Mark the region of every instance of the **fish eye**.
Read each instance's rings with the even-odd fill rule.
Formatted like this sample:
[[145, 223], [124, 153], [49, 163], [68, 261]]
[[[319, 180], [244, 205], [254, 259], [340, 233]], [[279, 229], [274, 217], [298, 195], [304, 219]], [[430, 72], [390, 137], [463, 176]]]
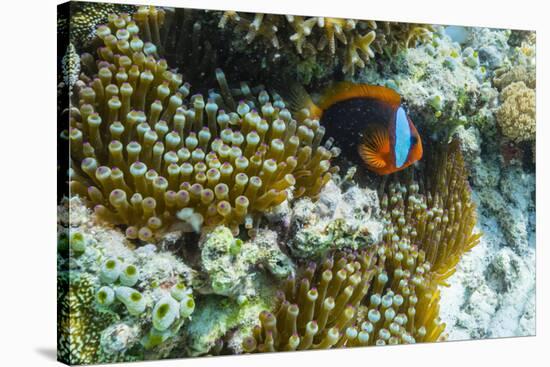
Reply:
[[412, 137], [411, 135], [410, 142], [411, 140], [411, 145], [415, 145], [418, 141], [418, 137], [413, 135]]

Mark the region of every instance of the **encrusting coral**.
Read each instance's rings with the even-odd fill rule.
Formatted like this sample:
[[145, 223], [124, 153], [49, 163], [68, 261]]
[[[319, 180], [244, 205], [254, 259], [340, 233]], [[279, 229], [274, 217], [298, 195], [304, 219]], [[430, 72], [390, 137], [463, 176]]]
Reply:
[[226, 11], [220, 16], [219, 27], [225, 28], [234, 23], [236, 32], [244, 33], [244, 40], [249, 44], [258, 39], [263, 40], [270, 47], [276, 50], [283, 50], [292, 47], [294, 51], [302, 60], [311, 57], [315, 60], [310, 64], [314, 64], [322, 58], [323, 52], [330, 56], [326, 61], [333, 62], [337, 59], [344, 73], [352, 74], [358, 69], [362, 69], [375, 57], [375, 53], [381, 54], [385, 52], [393, 53], [402, 48], [414, 47], [419, 42], [425, 42], [431, 38], [431, 26], [419, 24], [380, 22], [369, 20], [362, 20], [322, 17], [308, 17], [288, 15], [282, 15], [238, 13], [234, 11]]
[[97, 312], [94, 308], [94, 302], [95, 293], [92, 277], [85, 274], [74, 276], [69, 276], [68, 272], [65, 277], [58, 277], [58, 354], [61, 359], [72, 364], [91, 364], [97, 361], [100, 345], [101, 331], [119, 319], [114, 315]]
[[[255, 275], [253, 268], [260, 265], [277, 278], [284, 278], [295, 271], [291, 260], [277, 247], [277, 234], [271, 230], [260, 231], [251, 240], [246, 242], [234, 237], [229, 228], [222, 225], [207, 233], [199, 244], [201, 251], [200, 261], [202, 270], [208, 275], [208, 286], [214, 294], [233, 297], [246, 296], [254, 292], [254, 287], [250, 285]], [[204, 294], [208, 290], [202, 290]]]
[[132, 17], [126, 14], [109, 17], [109, 24], [97, 28], [97, 34], [104, 46], [97, 48], [98, 60], [88, 53], [80, 56], [85, 73], [76, 84], [78, 100], [71, 109], [71, 191], [89, 200], [97, 216], [109, 222], [126, 226], [127, 237], [148, 241], [175, 222], [197, 231], [204, 224], [208, 226], [223, 224], [238, 232], [238, 226], [244, 222], [249, 229], [260, 212], [287, 200], [290, 188], [294, 188], [293, 197], [307, 196], [314, 197], [331, 178], [330, 158], [334, 154], [320, 144], [325, 131], [318, 121], [305, 118], [295, 120], [277, 95], [271, 97], [265, 90], [236, 104], [222, 72], [217, 72], [221, 95], [212, 91], [207, 98], [198, 93], [190, 97], [190, 86], [183, 83], [181, 75], [171, 71], [166, 61], [158, 56], [160, 50], [155, 46], [164, 17], [162, 8], [142, 7]]

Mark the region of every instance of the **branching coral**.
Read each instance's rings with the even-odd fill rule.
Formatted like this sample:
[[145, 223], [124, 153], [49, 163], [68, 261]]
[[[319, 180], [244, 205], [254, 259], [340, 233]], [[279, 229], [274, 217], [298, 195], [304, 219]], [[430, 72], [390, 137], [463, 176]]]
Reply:
[[432, 28], [428, 25], [382, 22], [348, 19], [283, 15], [255, 14], [237, 13], [233, 11], [227, 11], [220, 16], [219, 28], [226, 28], [231, 23], [236, 23], [235, 28], [237, 32], [245, 33], [244, 39], [248, 44], [258, 39], [266, 40], [268, 45], [276, 49], [286, 49], [289, 40], [296, 53], [302, 57], [314, 57], [319, 53], [326, 51], [330, 55], [337, 57], [344, 73], [353, 74], [356, 69], [362, 69], [375, 57], [375, 53], [394, 52], [401, 48], [413, 47], [419, 42], [430, 40]]
[[516, 142], [533, 141], [536, 135], [536, 97], [535, 90], [528, 87], [522, 80], [518, 82], [514, 82], [506, 86], [502, 91], [500, 95], [502, 102], [496, 113], [497, 121], [504, 135], [508, 138]]
[[97, 51], [100, 59], [96, 60], [89, 54], [82, 55], [81, 60], [88, 73], [77, 85], [79, 100], [71, 111], [71, 125], [72, 193], [88, 198], [98, 217], [113, 223], [127, 226], [127, 237], [150, 241], [155, 234], [175, 223], [186, 223], [196, 230], [204, 223], [209, 226], [224, 224], [238, 231], [238, 225], [244, 223], [250, 228], [255, 217], [265, 210], [286, 200], [291, 187], [295, 187], [294, 198], [303, 195], [315, 197], [331, 176], [330, 160], [332, 153], [319, 144], [325, 132], [318, 121], [306, 118], [295, 121], [278, 96], [271, 97], [263, 90], [255, 98], [248, 89], [249, 98], [236, 104], [222, 72], [217, 73], [222, 95], [212, 92], [207, 99], [198, 93], [188, 98], [190, 85], [183, 83], [181, 75], [171, 71], [166, 61], [158, 58], [159, 51], [153, 41], [158, 40], [164, 17], [162, 9], [144, 7], [134, 17], [124, 14], [110, 18], [109, 24], [98, 28], [97, 33], [103, 44]]

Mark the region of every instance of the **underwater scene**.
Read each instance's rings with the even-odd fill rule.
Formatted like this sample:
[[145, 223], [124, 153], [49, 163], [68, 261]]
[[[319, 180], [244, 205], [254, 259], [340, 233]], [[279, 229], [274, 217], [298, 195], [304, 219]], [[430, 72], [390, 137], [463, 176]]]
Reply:
[[58, 6], [58, 237], [57, 244], [58, 360], [67, 364], [93, 364], [207, 356], [346, 348], [535, 335], [535, 169], [536, 113], [535, 32], [528, 31], [336, 18], [78, 2]]

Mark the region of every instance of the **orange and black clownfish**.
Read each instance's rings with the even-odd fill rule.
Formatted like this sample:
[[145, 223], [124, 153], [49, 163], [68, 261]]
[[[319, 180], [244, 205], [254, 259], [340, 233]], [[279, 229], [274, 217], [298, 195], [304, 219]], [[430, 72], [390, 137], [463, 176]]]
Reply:
[[326, 129], [325, 136], [332, 137], [337, 145], [347, 157], [353, 158], [357, 157], [372, 171], [380, 175], [384, 175], [399, 171], [421, 159], [423, 152], [422, 143], [417, 130], [401, 103], [401, 98], [395, 91], [387, 87], [345, 82], [340, 82], [328, 88], [321, 96], [317, 105], [302, 87], [292, 87], [290, 98], [292, 108], [297, 110], [305, 108], [309, 110], [310, 118], [317, 118]]

